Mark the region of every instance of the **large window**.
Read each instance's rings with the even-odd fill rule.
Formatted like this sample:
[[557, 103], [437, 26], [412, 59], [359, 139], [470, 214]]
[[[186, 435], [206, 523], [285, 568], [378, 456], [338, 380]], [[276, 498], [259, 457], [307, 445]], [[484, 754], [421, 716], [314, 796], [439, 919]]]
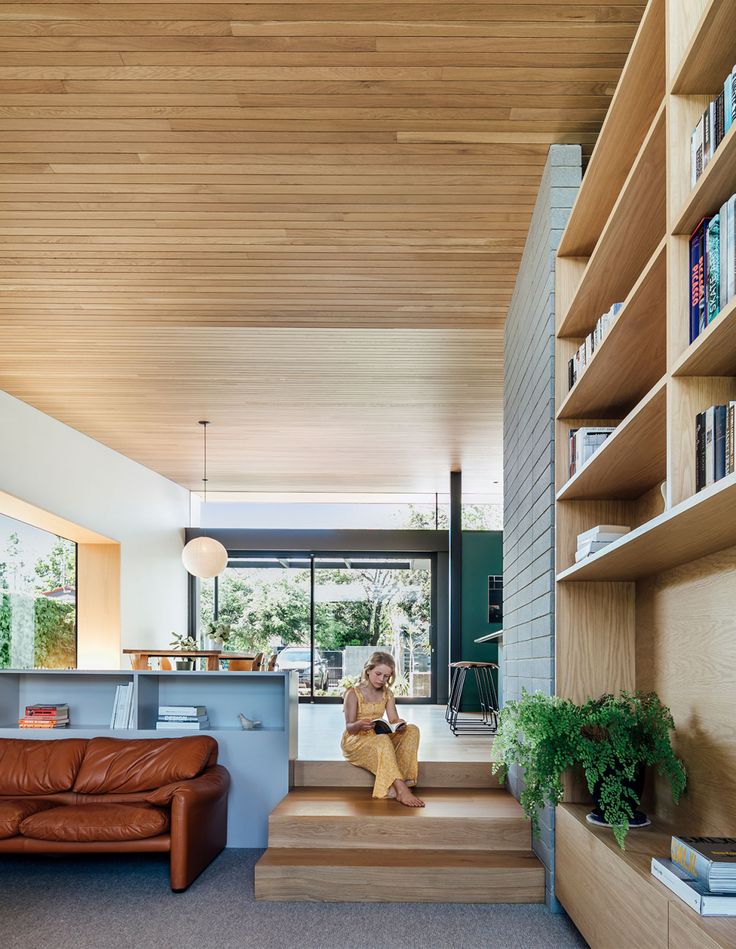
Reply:
[[0, 668], [74, 668], [77, 660], [76, 543], [59, 536], [0, 514]]
[[398, 675], [394, 690], [403, 697], [429, 700], [432, 695], [432, 558], [396, 555], [274, 555], [233, 557], [224, 573], [216, 580], [202, 583], [200, 591], [200, 629], [204, 631], [215, 617], [231, 626], [228, 650], [277, 654], [277, 668], [298, 670], [300, 693], [306, 697], [341, 697], [345, 688], [357, 679], [368, 656], [376, 649], [391, 651], [397, 661]]

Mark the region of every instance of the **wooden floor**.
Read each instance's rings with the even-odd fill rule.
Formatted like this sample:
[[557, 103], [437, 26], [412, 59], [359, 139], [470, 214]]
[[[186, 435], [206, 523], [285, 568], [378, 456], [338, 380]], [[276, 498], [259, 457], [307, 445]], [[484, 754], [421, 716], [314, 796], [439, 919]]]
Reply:
[[[453, 736], [445, 720], [445, 705], [401, 705], [399, 699], [399, 714], [419, 727], [421, 734], [419, 753], [420, 762], [489, 762], [493, 743], [493, 734]], [[299, 733], [298, 760], [341, 761], [340, 741], [344, 728], [343, 706], [336, 704], [300, 704], [299, 709]]]

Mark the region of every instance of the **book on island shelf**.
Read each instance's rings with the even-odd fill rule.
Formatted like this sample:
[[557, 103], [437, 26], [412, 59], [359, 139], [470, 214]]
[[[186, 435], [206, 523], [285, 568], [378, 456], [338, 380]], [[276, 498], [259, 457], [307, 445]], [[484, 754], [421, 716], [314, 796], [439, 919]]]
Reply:
[[685, 903], [702, 916], [736, 916], [736, 895], [732, 893], [719, 893], [713, 892], [699, 880], [691, 876], [676, 863], [668, 858], [651, 858], [651, 873]]
[[156, 729], [160, 730], [171, 729], [204, 730], [211, 728], [206, 706], [187, 706], [163, 705], [158, 707], [158, 719], [156, 723]]
[[37, 704], [25, 706], [25, 715], [18, 720], [19, 728], [56, 728], [68, 726], [70, 721], [69, 716], [69, 707], [67, 703], [60, 703], [56, 704]]

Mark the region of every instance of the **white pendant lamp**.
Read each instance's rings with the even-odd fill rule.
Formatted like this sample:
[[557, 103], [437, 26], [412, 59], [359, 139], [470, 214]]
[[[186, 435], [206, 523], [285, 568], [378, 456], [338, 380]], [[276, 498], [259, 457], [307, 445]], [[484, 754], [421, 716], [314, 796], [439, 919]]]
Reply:
[[[227, 549], [218, 541], [205, 535], [190, 540], [182, 550], [182, 561], [187, 571], [194, 576], [203, 579], [210, 579], [222, 573], [227, 566], [228, 558]], [[206, 432], [208, 421], [200, 421], [199, 424], [203, 426], [203, 503], [206, 504], [207, 478], [207, 455]]]

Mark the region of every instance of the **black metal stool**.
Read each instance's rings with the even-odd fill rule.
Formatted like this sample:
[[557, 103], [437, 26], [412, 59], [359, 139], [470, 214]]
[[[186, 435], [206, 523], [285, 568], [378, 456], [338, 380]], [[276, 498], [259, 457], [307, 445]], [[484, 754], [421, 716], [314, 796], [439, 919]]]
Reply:
[[[498, 722], [498, 700], [491, 670], [498, 669], [497, 663], [483, 662], [460, 661], [449, 664], [452, 671], [449, 697], [446, 712], [446, 719], [454, 735], [465, 734], [487, 734], [497, 730]], [[463, 691], [468, 672], [471, 668], [474, 672], [481, 712], [480, 718], [468, 716], [461, 717], [460, 712]]]

